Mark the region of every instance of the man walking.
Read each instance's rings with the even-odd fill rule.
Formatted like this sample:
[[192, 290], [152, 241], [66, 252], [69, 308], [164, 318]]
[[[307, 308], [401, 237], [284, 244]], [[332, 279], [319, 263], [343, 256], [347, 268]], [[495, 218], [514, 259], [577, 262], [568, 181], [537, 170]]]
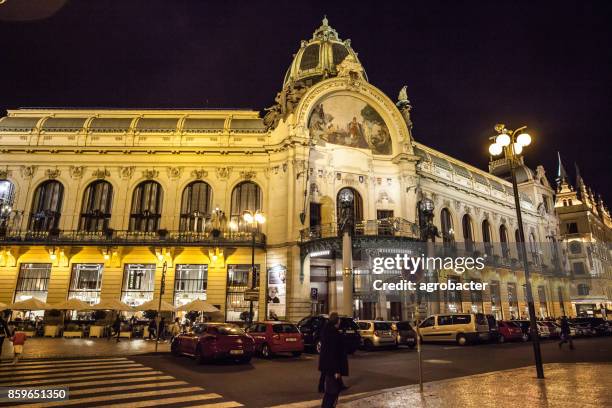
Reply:
[[571, 335], [571, 331], [570, 329], [569, 322], [566, 316], [562, 316], [560, 323], [561, 329], [561, 340], [559, 343], [559, 348], [561, 348], [564, 343], [569, 343], [569, 346], [570, 350], [574, 350], [573, 341]]
[[329, 319], [322, 332], [322, 339], [321, 350], [319, 358], [319, 369], [323, 382], [323, 387], [324, 395], [321, 408], [331, 408], [336, 406], [339, 394], [343, 387], [342, 376], [348, 376], [348, 360], [342, 336], [339, 331], [340, 321], [338, 314], [334, 312], [330, 314]]
[[7, 323], [4, 319], [4, 313], [0, 311], [0, 365], [1, 363], [2, 349], [5, 338], [9, 337], [10, 338], [11, 337], [11, 333]]

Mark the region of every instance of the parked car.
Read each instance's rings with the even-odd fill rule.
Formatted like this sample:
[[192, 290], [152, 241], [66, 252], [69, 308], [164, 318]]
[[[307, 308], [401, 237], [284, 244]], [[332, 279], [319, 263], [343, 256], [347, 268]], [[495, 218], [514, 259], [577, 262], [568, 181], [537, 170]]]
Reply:
[[502, 321], [497, 322], [498, 324], [499, 336], [498, 341], [501, 343], [508, 341], [518, 340], [527, 341], [527, 336], [523, 332], [522, 328], [519, 325], [512, 321]]
[[547, 323], [542, 321], [537, 321], [539, 322], [536, 322], [538, 330], [538, 334], [540, 338], [550, 338], [554, 336], [551, 332], [552, 329], [550, 327]]
[[500, 340], [500, 334], [497, 320], [494, 316], [490, 314], [486, 314], [485, 317], [486, 317], [489, 329], [489, 341], [494, 342], [499, 342]]
[[398, 345], [406, 345], [412, 349], [416, 346], [416, 333], [410, 321], [401, 321], [399, 322], [392, 322], [392, 327], [395, 333], [396, 337], [396, 341]]
[[419, 326], [420, 335], [423, 341], [454, 341], [460, 345], [465, 345], [469, 342], [480, 341], [487, 341], [489, 338], [489, 327], [485, 315], [481, 313], [471, 314], [458, 314], [442, 314], [430, 316], [422, 322]]
[[572, 323], [577, 324], [583, 325], [589, 328], [592, 335], [597, 335], [599, 336], [612, 334], [612, 329], [609, 322], [600, 317], [579, 317], [571, 320]]
[[[303, 337], [305, 347], [309, 347], [314, 349], [318, 353], [320, 352], [321, 344], [320, 336], [323, 326], [328, 322], [329, 315], [316, 315], [307, 317], [301, 320], [297, 325]], [[341, 316], [339, 330], [344, 340], [345, 347], [348, 354], [353, 354], [361, 344], [361, 338], [358, 332], [359, 328], [355, 321], [352, 317]]]
[[551, 321], [544, 321], [540, 323], [542, 323], [548, 327], [549, 331], [549, 338], [560, 338], [561, 334], [561, 330], [560, 326], [555, 323]]
[[368, 320], [358, 320], [356, 322], [359, 327], [359, 333], [361, 337], [362, 344], [366, 349], [370, 350], [376, 347], [382, 347], [397, 346], [397, 337], [394, 332], [391, 322]]
[[288, 352], [296, 357], [301, 355], [304, 349], [304, 344], [302, 336], [299, 330], [295, 324], [289, 322], [275, 321], [254, 322], [246, 331], [255, 340], [255, 349], [263, 358], [269, 358], [278, 353]]
[[570, 320], [570, 327], [573, 328], [577, 337], [585, 337], [595, 335], [594, 329], [593, 331], [588, 323], [589, 322], [583, 322], [572, 320]]
[[211, 360], [218, 359], [230, 359], [245, 363], [250, 362], [255, 350], [255, 343], [253, 338], [236, 325], [228, 323], [206, 323], [194, 325], [189, 333], [184, 333], [175, 337], [171, 345], [171, 352], [175, 355], [187, 355], [194, 356], [201, 363]]

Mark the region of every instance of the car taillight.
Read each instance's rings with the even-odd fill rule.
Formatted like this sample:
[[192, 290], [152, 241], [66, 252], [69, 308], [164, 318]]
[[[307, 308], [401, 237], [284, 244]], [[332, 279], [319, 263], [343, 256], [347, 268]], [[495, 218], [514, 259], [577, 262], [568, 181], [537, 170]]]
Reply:
[[280, 340], [280, 335], [278, 334], [274, 334], [272, 337], [273, 339]]
[[378, 331], [374, 331], [374, 336], [379, 337], [381, 333]]

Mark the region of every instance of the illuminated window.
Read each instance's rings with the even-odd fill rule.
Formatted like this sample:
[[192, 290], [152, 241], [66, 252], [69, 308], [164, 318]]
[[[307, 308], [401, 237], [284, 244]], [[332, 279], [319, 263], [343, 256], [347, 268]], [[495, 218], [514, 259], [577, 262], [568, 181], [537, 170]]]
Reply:
[[0, 180], [0, 234], [5, 231], [8, 226], [9, 219], [12, 212], [14, 201], [14, 184], [7, 180]]
[[208, 264], [177, 264], [175, 268], [175, 280], [174, 303], [177, 306], [185, 304], [197, 299], [206, 300], [207, 296], [206, 296], [208, 272]]
[[135, 189], [133, 193], [129, 230], [141, 232], [154, 232], [158, 230], [161, 217], [161, 213], [163, 193], [160, 184], [154, 181], [146, 181], [139, 184]]
[[32, 231], [49, 231], [56, 230], [59, 226], [63, 196], [63, 186], [60, 182], [52, 180], [48, 180], [37, 187], [34, 193], [29, 223], [29, 229]]
[[155, 264], [126, 264], [124, 267], [124, 271], [122, 297], [122, 302], [133, 306], [137, 306], [153, 299], [154, 289], [154, 282], [156, 266]]
[[255, 212], [262, 209], [262, 195], [261, 190], [257, 184], [249, 181], [239, 183], [233, 190], [231, 198], [231, 220], [237, 223], [240, 229], [242, 229], [246, 227], [245, 221], [243, 220], [242, 216], [245, 211]]
[[101, 284], [103, 269], [103, 264], [73, 264], [69, 291], [68, 295], [68, 299], [75, 298], [91, 304], [99, 303], [100, 299]]
[[196, 181], [191, 183], [183, 190], [180, 217], [180, 231], [204, 232], [206, 223], [206, 218], [211, 214], [212, 192], [210, 185], [202, 181]]
[[113, 191], [112, 185], [106, 181], [99, 180], [89, 184], [85, 190], [83, 198], [80, 221], [79, 230], [92, 232], [108, 230], [111, 215], [111, 211]]
[[51, 263], [25, 263], [20, 265], [19, 274], [16, 287], [14, 300], [17, 302], [33, 298], [46, 302], [48, 290], [48, 283], [51, 271]]

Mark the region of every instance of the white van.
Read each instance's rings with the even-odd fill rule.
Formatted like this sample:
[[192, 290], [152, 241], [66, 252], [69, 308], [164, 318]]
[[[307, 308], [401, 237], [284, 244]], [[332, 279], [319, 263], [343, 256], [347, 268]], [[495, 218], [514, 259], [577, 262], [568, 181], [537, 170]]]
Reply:
[[453, 314], [439, 314], [433, 315], [424, 320], [419, 326], [420, 336], [423, 341], [454, 341], [463, 346], [469, 342], [484, 341], [489, 341], [489, 329], [486, 317], [483, 313], [455, 313]]

